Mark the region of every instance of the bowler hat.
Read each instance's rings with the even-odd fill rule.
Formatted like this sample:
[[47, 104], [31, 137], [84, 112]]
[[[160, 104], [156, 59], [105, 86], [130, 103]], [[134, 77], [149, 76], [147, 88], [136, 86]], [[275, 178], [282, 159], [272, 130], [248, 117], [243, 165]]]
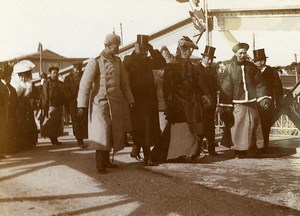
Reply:
[[59, 71], [59, 68], [56, 66], [51, 66], [48, 70], [48, 71], [50, 74], [52, 70], [55, 70]]
[[253, 61], [260, 60], [260, 59], [264, 59], [268, 58], [265, 54], [265, 53], [264, 49], [257, 49], [259, 50], [254, 50], [253, 53]]
[[247, 50], [249, 49], [249, 45], [246, 43], [239, 43], [235, 45], [232, 49], [232, 50], [235, 54], [238, 50], [243, 48]]
[[207, 56], [212, 59], [212, 58], [216, 58], [214, 55], [214, 53], [216, 48], [215, 47], [207, 46], [206, 45], [204, 53], [200, 53], [202, 54], [200, 55]]
[[18, 62], [14, 65], [13, 69], [13, 73], [16, 74], [25, 72], [30, 71], [36, 66], [30, 61], [28, 60], [22, 60]]
[[181, 47], [185, 47], [192, 48], [198, 50], [198, 46], [188, 37], [187, 36], [183, 36], [183, 38], [181, 38], [178, 42], [178, 46]]
[[149, 36], [148, 35], [144, 35], [138, 34], [137, 37], [137, 42], [140, 46], [145, 47], [149, 44]]

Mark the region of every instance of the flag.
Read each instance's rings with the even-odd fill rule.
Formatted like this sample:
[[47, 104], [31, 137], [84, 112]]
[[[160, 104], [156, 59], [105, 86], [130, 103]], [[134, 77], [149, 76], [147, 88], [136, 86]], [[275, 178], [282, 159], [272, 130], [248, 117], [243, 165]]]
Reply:
[[39, 41], [38, 48], [38, 52], [41, 53], [42, 53], [43, 49], [42, 45]]
[[204, 13], [202, 9], [199, 10], [189, 11], [191, 19], [192, 19], [194, 26], [198, 31], [199, 29], [199, 32], [204, 32], [206, 29], [205, 17]]

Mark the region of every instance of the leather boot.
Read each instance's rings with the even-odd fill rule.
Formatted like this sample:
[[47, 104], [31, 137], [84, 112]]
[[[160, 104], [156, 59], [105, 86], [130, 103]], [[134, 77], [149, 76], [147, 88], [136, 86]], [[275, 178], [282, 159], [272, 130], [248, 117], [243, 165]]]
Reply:
[[110, 162], [109, 151], [105, 151], [104, 155], [105, 153], [105, 159], [106, 167], [109, 168], [115, 168], [119, 167], [115, 164], [113, 164]]
[[150, 156], [151, 151], [149, 146], [145, 146], [144, 148], [143, 146], [144, 159], [144, 163], [145, 161], [146, 166], [157, 166], [158, 164], [152, 161], [151, 158], [151, 154]]
[[96, 150], [96, 167], [99, 173], [103, 174], [106, 173], [106, 167], [105, 152], [107, 151]]
[[139, 161], [143, 161], [143, 159], [140, 155], [140, 147], [136, 146], [138, 145], [133, 145], [132, 148], [132, 150], [130, 154], [131, 157], [134, 158]]

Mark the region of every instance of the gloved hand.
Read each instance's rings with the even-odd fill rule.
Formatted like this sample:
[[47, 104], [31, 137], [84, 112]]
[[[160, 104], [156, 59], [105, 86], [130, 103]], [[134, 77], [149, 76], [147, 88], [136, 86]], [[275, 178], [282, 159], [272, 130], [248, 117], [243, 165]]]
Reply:
[[77, 116], [80, 117], [82, 117], [83, 116], [84, 108], [78, 108], [77, 112]]
[[270, 98], [266, 98], [262, 99], [259, 103], [259, 104], [262, 108], [266, 110], [270, 108], [271, 106], [272, 101], [271, 100]]
[[221, 107], [220, 110], [220, 117], [222, 121], [227, 125], [225, 126], [229, 126], [231, 128], [234, 124], [233, 107]]
[[212, 107], [212, 99], [210, 95], [205, 95], [201, 97], [202, 101], [202, 102], [204, 109], [208, 109], [208, 108]]
[[132, 112], [134, 110], [135, 104], [134, 103], [130, 103], [129, 106], [130, 111]]

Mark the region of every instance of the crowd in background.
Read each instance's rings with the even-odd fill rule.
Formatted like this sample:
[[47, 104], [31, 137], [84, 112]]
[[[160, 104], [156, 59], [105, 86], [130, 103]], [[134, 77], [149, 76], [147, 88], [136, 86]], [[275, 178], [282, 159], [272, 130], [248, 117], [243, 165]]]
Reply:
[[[281, 82], [277, 71], [266, 64], [267, 57], [263, 49], [254, 50], [252, 60], [247, 52], [250, 46], [246, 43], [238, 43], [232, 49], [234, 58], [223, 63], [213, 63], [216, 47], [206, 46], [200, 62], [196, 64], [190, 60], [192, 52], [199, 47], [188, 37], [184, 36], [179, 40], [175, 57], [164, 45], [160, 50], [152, 48], [147, 35], [137, 35], [134, 51], [122, 61], [118, 56], [121, 37], [113, 33], [106, 36], [104, 43], [105, 47], [98, 59], [90, 58], [83, 73], [83, 63], [74, 64], [72, 72], [61, 82], [58, 78], [60, 69], [55, 66], [49, 67], [48, 74], [42, 73], [40, 89], [31, 84], [34, 64], [27, 60], [22, 60], [13, 65], [1, 62], [0, 79], [0, 153], [3, 158], [5, 154], [31, 148], [37, 145], [39, 130], [42, 137], [48, 137], [53, 145], [63, 145], [57, 138], [64, 134], [63, 115], [64, 110], [71, 116], [74, 135], [80, 148], [90, 148], [95, 150], [96, 168], [101, 173], [106, 173], [108, 168], [114, 168], [118, 166], [110, 161], [110, 152], [114, 154], [125, 147], [127, 134], [132, 134], [133, 144], [130, 156], [142, 161], [149, 167], [162, 162], [196, 162], [205, 155], [218, 156], [219, 154], [216, 150], [215, 133], [216, 111], [218, 110], [224, 125], [222, 142], [235, 151], [236, 158], [247, 158], [247, 152], [253, 150], [259, 155], [268, 153], [269, 135], [275, 109], [280, 107], [283, 95]], [[202, 144], [205, 137], [208, 146]]]

